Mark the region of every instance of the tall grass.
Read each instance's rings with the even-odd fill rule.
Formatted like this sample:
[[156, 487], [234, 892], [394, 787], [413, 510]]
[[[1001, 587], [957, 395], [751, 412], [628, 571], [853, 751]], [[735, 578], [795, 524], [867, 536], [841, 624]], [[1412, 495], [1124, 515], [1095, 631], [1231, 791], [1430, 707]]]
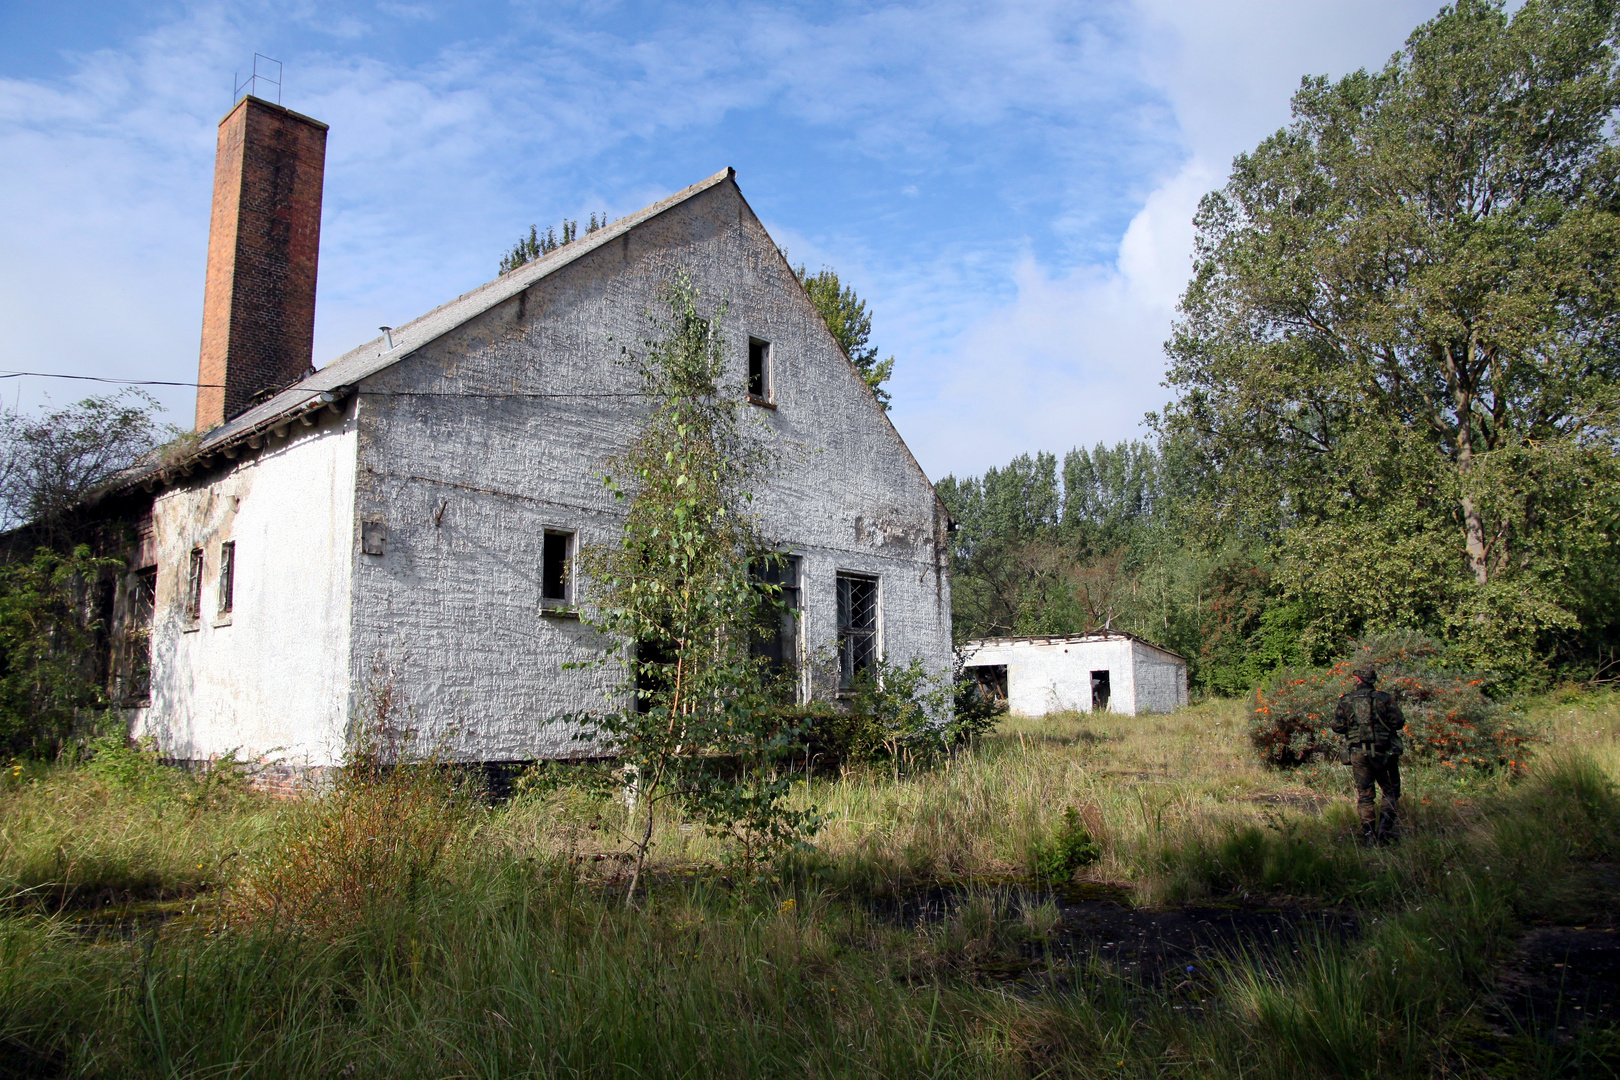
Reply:
[[[712, 840], [670, 822], [643, 906], [624, 910], [610, 859], [624, 806], [562, 787], [492, 808], [440, 768], [383, 769], [297, 805], [242, 795], [207, 806], [151, 797], [69, 769], [12, 779], [0, 802], [0, 876], [13, 894], [34, 881], [58, 890], [49, 905], [14, 898], [0, 918], [0, 1074], [94, 1076], [884, 1076], [1418, 1076], [1478, 1072], [1481, 1002], [1522, 926], [1596, 904], [1582, 868], [1620, 858], [1620, 805], [1615, 789], [1620, 712], [1600, 698], [1533, 704], [1553, 743], [1527, 777], [1410, 770], [1406, 841], [1387, 850], [1353, 844], [1346, 777], [1268, 773], [1246, 754], [1240, 705], [1214, 702], [1164, 718], [1064, 716], [1016, 722], [940, 770], [902, 778], [861, 773], [806, 777], [797, 797], [837, 813], [818, 850], [763, 887], [725, 881]], [[1364, 930], [1355, 940], [1306, 939], [1297, 954], [1252, 946], [1215, 967], [1154, 988], [1123, 976], [1101, 957], [1057, 945], [1058, 909], [1012, 887], [1033, 856], [1080, 821], [1101, 855], [1078, 873], [1131, 886], [1143, 900], [1214, 896], [1354, 907]], [[89, 931], [78, 919], [106, 888], [194, 899], [197, 917]], [[1603, 1046], [1550, 1043], [1533, 1034], [1512, 1047], [1485, 1039], [1515, 1075], [1606, 1074]], [[946, 882], [955, 890], [937, 920], [897, 920], [867, 897]]]

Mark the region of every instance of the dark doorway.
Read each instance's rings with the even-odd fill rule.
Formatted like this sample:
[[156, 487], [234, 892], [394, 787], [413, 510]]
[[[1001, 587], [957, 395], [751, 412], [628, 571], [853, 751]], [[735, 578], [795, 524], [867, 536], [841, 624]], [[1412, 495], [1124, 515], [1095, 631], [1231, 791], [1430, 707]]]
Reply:
[[1106, 711], [1108, 707], [1111, 693], [1110, 682], [1110, 674], [1108, 670], [1091, 671], [1091, 685], [1092, 711]]

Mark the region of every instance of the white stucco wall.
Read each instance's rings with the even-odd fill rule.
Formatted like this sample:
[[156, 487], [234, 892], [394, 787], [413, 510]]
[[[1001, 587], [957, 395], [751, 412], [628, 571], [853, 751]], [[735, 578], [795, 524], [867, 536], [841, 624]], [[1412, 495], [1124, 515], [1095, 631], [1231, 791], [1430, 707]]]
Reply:
[[1004, 665], [1007, 669], [1009, 711], [1016, 715], [1037, 716], [1060, 711], [1091, 711], [1091, 672], [1108, 670], [1110, 683], [1109, 712], [1128, 715], [1169, 711], [1187, 702], [1185, 663], [1169, 654], [1131, 638], [1121, 637], [1091, 640], [1039, 639], [1034, 641], [1005, 639], [970, 643], [965, 650], [965, 666]]
[[[235, 749], [247, 759], [267, 755], [288, 765], [330, 765], [341, 757], [351, 694], [350, 596], [353, 562], [353, 509], [357, 436], [352, 420], [324, 414], [318, 427], [291, 426], [289, 435], [241, 462], [223, 463], [157, 495], [152, 504], [152, 533], [134, 565], [153, 561], [158, 568], [152, 638], [152, 693], [150, 706], [129, 710], [135, 736], [154, 735], [165, 756], [200, 762]], [[201, 619], [189, 621], [183, 609], [192, 548], [205, 552]], [[228, 618], [218, 614], [221, 543], [235, 541], [234, 604]]]
[[[662, 310], [658, 288], [678, 267], [691, 275], [709, 310], [726, 300], [723, 328], [741, 386], [750, 335], [772, 343], [776, 409], [745, 406], [748, 428], [777, 454], [775, 471], [757, 487], [754, 507], [768, 536], [802, 558], [803, 635], [808, 652], [831, 647], [836, 627], [835, 574], [844, 569], [880, 578], [882, 642], [891, 658], [903, 662], [916, 654], [941, 673], [950, 666], [950, 597], [944, 556], [944, 519], [930, 485], [835, 343], [736, 187], [727, 180], [561, 269], [361, 384], [357, 516], [386, 523], [387, 553], [357, 558], [352, 677], [361, 686], [380, 663], [395, 666], [418, 728], [462, 757], [503, 760], [581, 753], [587, 747], [544, 722], [561, 714], [603, 709], [618, 670], [567, 668], [600, 656], [605, 644], [585, 624], [540, 614], [541, 543], [545, 528], [577, 530], [583, 544], [610, 542], [618, 532], [620, 509], [599, 480], [610, 455], [630, 443], [641, 419], [635, 374], [620, 361], [622, 345], [636, 350], [652, 332], [645, 315]], [[589, 581], [575, 585], [588, 604]]]
[[[216, 456], [190, 478], [169, 477], [152, 500], [153, 533], [140, 560], [158, 564], [151, 704], [131, 711], [133, 733], [154, 735], [167, 756], [199, 761], [233, 749], [300, 767], [338, 762], [350, 730], [367, 710], [368, 688], [390, 678], [407, 723], [432, 746], [462, 759], [502, 761], [591, 752], [558, 717], [605, 708], [618, 668], [596, 664], [608, 645], [580, 620], [541, 614], [542, 539], [546, 529], [575, 530], [582, 544], [612, 542], [623, 512], [600, 482], [609, 456], [630, 444], [640, 423], [639, 383], [620, 355], [654, 333], [645, 316], [662, 310], [659, 288], [677, 268], [691, 275], [709, 311], [726, 302], [723, 327], [740, 391], [750, 336], [771, 342], [775, 408], [744, 406], [746, 429], [774, 454], [774, 468], [756, 487], [753, 508], [776, 547], [801, 557], [803, 655], [831, 654], [836, 632], [836, 574], [848, 570], [880, 579], [880, 645], [898, 663], [917, 656], [942, 675], [952, 664], [944, 515], [930, 484], [827, 330], [767, 234], [728, 178], [611, 240], [344, 390], [343, 416], [323, 412], [313, 429], [295, 423], [235, 461]], [[237, 542], [236, 597], [230, 620], [216, 619], [220, 544]], [[189, 553], [196, 545], [206, 552], [202, 618], [192, 626], [183, 611]], [[366, 522], [379, 522], [386, 537], [382, 555], [361, 552]], [[588, 605], [591, 584], [579, 581], [576, 595]]]

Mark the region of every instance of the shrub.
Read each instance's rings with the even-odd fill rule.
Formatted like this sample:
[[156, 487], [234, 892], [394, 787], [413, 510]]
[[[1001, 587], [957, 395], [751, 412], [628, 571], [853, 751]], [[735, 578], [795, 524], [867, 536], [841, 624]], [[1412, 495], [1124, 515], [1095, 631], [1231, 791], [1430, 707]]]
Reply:
[[1330, 729], [1338, 697], [1354, 687], [1351, 671], [1371, 663], [1380, 671], [1379, 688], [1393, 693], [1407, 720], [1402, 739], [1409, 757], [1456, 766], [1490, 767], [1519, 765], [1527, 743], [1534, 741], [1521, 720], [1483, 693], [1483, 676], [1446, 669], [1440, 644], [1416, 633], [1378, 637], [1355, 646], [1349, 656], [1326, 668], [1310, 671], [1283, 671], [1257, 693], [1250, 706], [1249, 736], [1265, 763], [1282, 768], [1337, 758], [1344, 740]]
[[0, 752], [48, 758], [59, 752], [74, 726], [82, 718], [106, 703], [93, 659], [97, 634], [104, 629], [94, 615], [94, 582], [118, 564], [116, 560], [93, 557], [88, 547], [80, 546], [67, 555], [41, 548], [30, 558], [0, 568]]
[[1074, 807], [1067, 807], [1064, 812], [1063, 823], [1053, 835], [1032, 844], [1030, 855], [1031, 872], [1036, 878], [1054, 882], [1069, 881], [1079, 869], [1097, 862], [1102, 856], [1101, 848]]
[[195, 811], [221, 806], [248, 789], [248, 778], [243, 764], [237, 760], [234, 750], [210, 760], [205, 768], [193, 774], [184, 771], [165, 761], [158, 752], [156, 740], [149, 736], [134, 743], [120, 731], [90, 738], [83, 743], [84, 771], [111, 788], [149, 803], [178, 802]]
[[330, 790], [308, 801], [291, 817], [282, 838], [249, 867], [225, 901], [226, 916], [240, 924], [292, 925], [332, 936], [356, 926], [377, 910], [396, 907], [417, 897], [462, 833], [476, 827], [480, 788], [471, 775], [432, 755], [416, 751], [414, 732], [395, 726], [391, 718], [397, 706], [391, 684], [371, 689], [373, 715], [354, 738]]

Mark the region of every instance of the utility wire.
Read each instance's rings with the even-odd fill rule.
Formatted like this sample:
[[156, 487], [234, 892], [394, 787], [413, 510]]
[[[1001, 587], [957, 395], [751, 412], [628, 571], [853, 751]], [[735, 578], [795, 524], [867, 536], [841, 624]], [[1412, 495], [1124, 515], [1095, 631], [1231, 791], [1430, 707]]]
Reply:
[[0, 378], [33, 377], [55, 378], [82, 381], [90, 381], [133, 386], [167, 386], [209, 388], [223, 388], [223, 384], [203, 384], [191, 382], [148, 380], [131, 380], [66, 374], [27, 372], [18, 371], [14, 372], [0, 372]]
[[[550, 393], [511, 391], [489, 392], [465, 391], [399, 391], [393, 390], [357, 391], [359, 395], [377, 397], [446, 397], [499, 399], [512, 398], [535, 399], [608, 398], [642, 397], [647, 395], [642, 391], [620, 392], [598, 392]], [[199, 388], [224, 388], [223, 384], [205, 384], [190, 382], [150, 380], [131, 380], [69, 374], [26, 372], [0, 372], [0, 378], [37, 377], [89, 381], [132, 386], [165, 386]]]

